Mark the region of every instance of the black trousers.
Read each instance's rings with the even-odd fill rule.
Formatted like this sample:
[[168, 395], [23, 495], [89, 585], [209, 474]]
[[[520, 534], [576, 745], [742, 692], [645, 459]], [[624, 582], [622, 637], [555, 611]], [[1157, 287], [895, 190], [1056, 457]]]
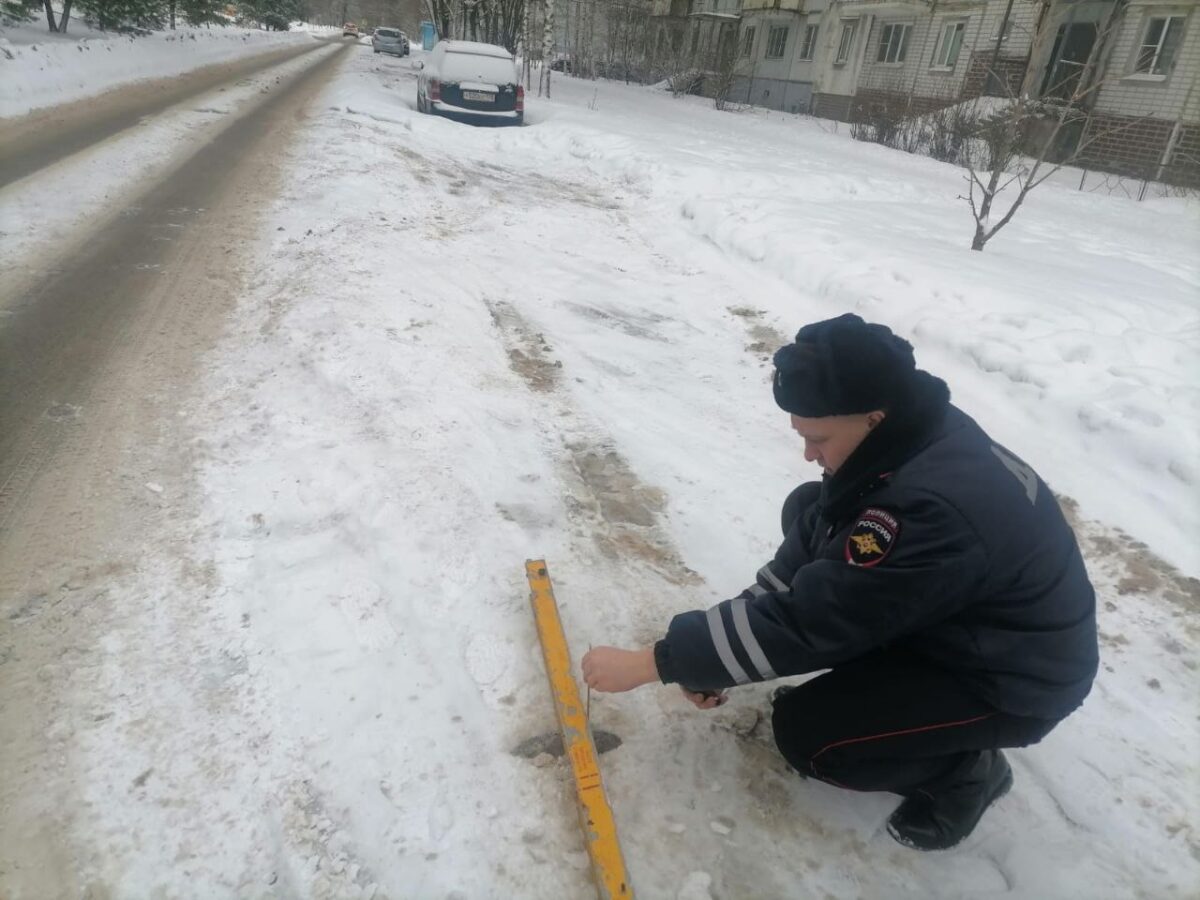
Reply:
[[899, 650], [880, 651], [840, 666], [780, 696], [773, 710], [774, 739], [783, 755], [796, 771], [841, 787], [864, 791], [889, 791], [908, 796], [919, 791], [934, 792], [953, 783], [960, 774], [969, 770], [983, 750], [1026, 746], [1042, 739], [1059, 721], [1017, 716], [999, 711], [962, 688], [953, 674]]

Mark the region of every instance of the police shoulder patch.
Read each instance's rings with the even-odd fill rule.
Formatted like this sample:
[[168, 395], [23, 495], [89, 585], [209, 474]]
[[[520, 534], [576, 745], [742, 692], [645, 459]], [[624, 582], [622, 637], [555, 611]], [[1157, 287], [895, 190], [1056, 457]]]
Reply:
[[884, 510], [877, 508], [868, 508], [861, 513], [850, 532], [845, 547], [845, 558], [848, 563], [855, 566], [868, 567], [877, 565], [887, 557], [897, 541], [901, 526], [895, 516]]

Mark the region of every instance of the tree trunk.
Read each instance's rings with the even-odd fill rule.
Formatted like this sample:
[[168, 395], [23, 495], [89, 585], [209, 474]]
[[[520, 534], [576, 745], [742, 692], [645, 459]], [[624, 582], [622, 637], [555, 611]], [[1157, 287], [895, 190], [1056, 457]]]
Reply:
[[[1014, 0], [1008, 0], [1007, 4], [1003, 13], [988, 72], [985, 73], [983, 92], [987, 96], [988, 82], [993, 79], [999, 88], [1000, 77], [998, 68], [1001, 46], [1005, 36], [1005, 31], [1009, 22]], [[1009, 93], [1006, 75], [1003, 90], [998, 96], [1005, 96]]]
[[625, 19], [624, 38], [622, 49], [622, 63], [624, 71], [624, 79], [627, 86], [630, 82], [630, 73], [632, 57], [633, 32], [633, 16], [631, 7], [627, 7]]
[[994, 165], [989, 178], [987, 186], [983, 190], [983, 197], [976, 216], [976, 228], [972, 243], [972, 250], [981, 251], [994, 232], [990, 227], [990, 214], [992, 205], [999, 187], [999, 182], [1004, 168], [1000, 165]]
[[170, 24], [170, 30], [176, 30], [176, 12], [177, 0], [170, 0], [169, 4]]
[[524, 58], [525, 88], [527, 92], [531, 91], [532, 48], [531, 44], [532, 28], [531, 14], [533, 6], [531, 0], [524, 0], [524, 7], [522, 27], [522, 50]]
[[55, 21], [53, 10], [51, 4], [51, 0], [43, 0], [48, 26], [49, 32], [57, 32], [58, 28]]
[[545, 77], [545, 95], [549, 100], [551, 91], [551, 66], [554, 37], [554, 0], [544, 0], [545, 20], [543, 36], [543, 69]]
[[60, 18], [59, 27], [59, 32], [65, 34], [66, 34], [72, 6], [72, 0], [65, 0], [62, 14]]

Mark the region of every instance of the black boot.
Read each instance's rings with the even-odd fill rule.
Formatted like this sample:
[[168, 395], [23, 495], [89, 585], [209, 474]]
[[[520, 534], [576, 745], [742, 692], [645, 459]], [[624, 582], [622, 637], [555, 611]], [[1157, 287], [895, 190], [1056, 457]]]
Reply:
[[1003, 754], [997, 750], [987, 750], [950, 777], [943, 786], [917, 792], [907, 798], [889, 818], [888, 831], [901, 844], [918, 850], [943, 850], [956, 846], [972, 832], [988, 807], [1010, 789], [1012, 784], [1012, 771]]

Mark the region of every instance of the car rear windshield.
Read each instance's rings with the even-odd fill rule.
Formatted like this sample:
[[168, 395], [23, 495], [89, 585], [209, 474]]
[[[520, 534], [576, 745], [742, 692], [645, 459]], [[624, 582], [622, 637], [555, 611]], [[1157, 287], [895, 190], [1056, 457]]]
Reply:
[[400, 37], [397, 31], [390, 29], [381, 29], [376, 29], [376, 34], [381, 37], [394, 38]]
[[441, 68], [441, 76], [444, 81], [452, 82], [477, 81], [495, 84], [511, 84], [517, 81], [514, 63], [509, 59], [475, 54], [457, 53], [447, 53]]

